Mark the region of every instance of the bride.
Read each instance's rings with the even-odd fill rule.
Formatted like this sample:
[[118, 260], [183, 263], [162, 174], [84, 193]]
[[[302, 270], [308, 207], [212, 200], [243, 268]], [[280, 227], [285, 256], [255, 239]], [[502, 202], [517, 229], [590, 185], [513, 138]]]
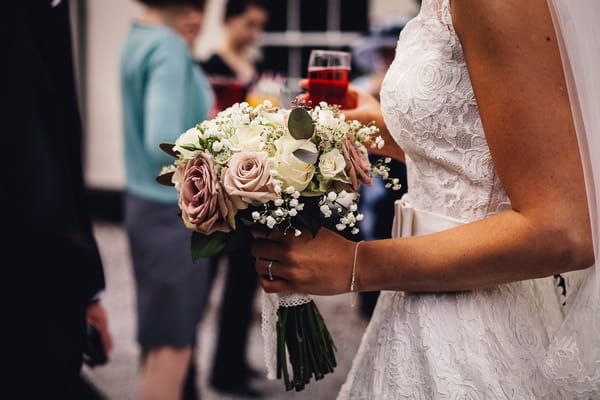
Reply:
[[[594, 178], [598, 179], [598, 157], [599, 115], [597, 63], [600, 45], [598, 26], [600, 12], [597, 0], [464, 1], [424, 0], [420, 12], [401, 33], [395, 58], [381, 89], [381, 104], [356, 89], [349, 90], [343, 110], [347, 118], [375, 122], [388, 137], [385, 153], [407, 162], [409, 193], [397, 204], [393, 239], [354, 243], [324, 228], [313, 239], [309, 234], [294, 238], [280, 235], [258, 238], [253, 248], [262, 285], [267, 292], [293, 292], [332, 295], [350, 291], [351, 280], [359, 291], [383, 291], [339, 399], [544, 399], [597, 398], [600, 394], [600, 291], [595, 271], [592, 233], [598, 225]], [[556, 286], [558, 281], [565, 282], [566, 293]]]

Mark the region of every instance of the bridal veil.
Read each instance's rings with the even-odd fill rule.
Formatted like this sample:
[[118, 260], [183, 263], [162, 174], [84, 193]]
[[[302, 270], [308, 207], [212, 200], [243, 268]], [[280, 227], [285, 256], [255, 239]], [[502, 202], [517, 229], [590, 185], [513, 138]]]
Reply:
[[[600, 28], [600, 0], [548, 0], [557, 34], [583, 164], [592, 230], [595, 258], [599, 260], [600, 242]], [[594, 398], [600, 395], [600, 270], [600, 261], [594, 266], [585, 271], [586, 276], [582, 285], [576, 289], [576, 293], [569, 294], [564, 323], [552, 339], [543, 367], [544, 373], [559, 386], [578, 396]]]

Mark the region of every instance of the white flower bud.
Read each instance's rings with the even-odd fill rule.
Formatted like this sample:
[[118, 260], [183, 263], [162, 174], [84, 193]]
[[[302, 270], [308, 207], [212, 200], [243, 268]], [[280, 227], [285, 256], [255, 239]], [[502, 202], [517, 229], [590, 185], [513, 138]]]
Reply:
[[346, 229], [346, 225], [339, 223], [341, 224], [336, 224], [336, 228], [338, 231], [342, 231], [342, 230]]
[[275, 226], [276, 222], [276, 221], [272, 216], [268, 216], [267, 218], [266, 216], [266, 223], [267, 227], [271, 229]]
[[355, 228], [352, 228], [351, 232], [354, 236], [355, 235], [359, 233], [359, 229], [357, 227], [353, 227]]
[[274, 215], [277, 217], [282, 217], [284, 215], [284, 211], [280, 208], [279, 208], [274, 211]]
[[364, 215], [359, 213], [359, 214], [356, 215], [356, 221], [362, 221], [364, 219]]
[[295, 230], [294, 235], [297, 237], [301, 235], [302, 233], [300, 230], [296, 229]]
[[289, 215], [293, 217], [297, 215], [297, 213], [298, 213], [296, 209], [292, 208], [294, 209], [290, 209], [288, 212]]
[[251, 214], [254, 221], [255, 221], [259, 220], [260, 216], [260, 213], [257, 211], [255, 211]]
[[274, 205], [278, 207], [282, 206], [284, 204], [284, 200], [280, 198], [278, 198], [274, 200]]
[[212, 145], [212, 150], [215, 152], [220, 152], [223, 148], [224, 146], [222, 142], [220, 141], [214, 141]]
[[293, 207], [294, 208], [298, 206], [299, 202], [298, 200], [294, 198], [295, 199], [290, 200], [289, 203], [290, 207]]
[[330, 192], [327, 194], [327, 198], [328, 200], [333, 202], [334, 201], [337, 199], [337, 194], [334, 192]]

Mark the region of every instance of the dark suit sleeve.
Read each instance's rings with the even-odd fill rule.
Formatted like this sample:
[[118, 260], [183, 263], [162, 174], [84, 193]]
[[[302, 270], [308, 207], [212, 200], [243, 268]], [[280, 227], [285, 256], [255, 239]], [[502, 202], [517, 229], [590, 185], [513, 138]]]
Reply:
[[6, 161], [3, 177], [3, 227], [8, 240], [4, 244], [0, 296], [3, 309], [3, 361], [10, 367], [2, 382], [5, 393], [18, 393], [22, 399], [82, 399], [80, 374], [85, 334], [85, 311], [91, 297], [104, 286], [102, 265], [86, 209], [81, 155], [82, 133], [74, 81], [67, 0], [52, 8], [50, 0], [4, 1], [2, 7], [3, 22], [0, 26], [4, 49], [0, 70], [2, 104], [0, 124], [3, 154]]

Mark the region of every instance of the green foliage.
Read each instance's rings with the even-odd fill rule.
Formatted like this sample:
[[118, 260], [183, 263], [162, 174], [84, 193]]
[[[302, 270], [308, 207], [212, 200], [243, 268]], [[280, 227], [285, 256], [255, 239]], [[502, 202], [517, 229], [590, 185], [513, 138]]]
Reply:
[[313, 135], [314, 131], [314, 127], [312, 119], [308, 111], [301, 107], [298, 107], [291, 110], [288, 120], [288, 129], [293, 137], [298, 140], [306, 139], [310, 139]]

